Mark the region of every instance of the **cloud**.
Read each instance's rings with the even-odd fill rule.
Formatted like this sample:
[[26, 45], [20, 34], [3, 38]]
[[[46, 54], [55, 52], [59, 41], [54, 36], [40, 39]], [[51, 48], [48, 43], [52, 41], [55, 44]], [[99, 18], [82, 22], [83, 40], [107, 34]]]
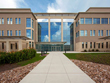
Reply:
[[43, 42], [48, 42], [48, 37], [49, 39], [48, 35], [45, 35], [44, 38]]

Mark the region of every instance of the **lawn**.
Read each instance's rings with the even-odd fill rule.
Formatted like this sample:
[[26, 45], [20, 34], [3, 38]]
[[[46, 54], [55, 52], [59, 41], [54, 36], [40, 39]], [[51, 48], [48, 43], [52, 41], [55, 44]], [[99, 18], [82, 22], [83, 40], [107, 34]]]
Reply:
[[33, 63], [40, 60], [42, 60], [47, 56], [40, 56], [41, 54], [40, 53], [36, 53], [36, 56], [29, 60], [24, 61], [16, 63], [21, 66], [24, 66], [28, 64]]
[[64, 53], [64, 55], [65, 55], [70, 59], [74, 59], [86, 61], [97, 63], [103, 64], [110, 65], [110, 53]]

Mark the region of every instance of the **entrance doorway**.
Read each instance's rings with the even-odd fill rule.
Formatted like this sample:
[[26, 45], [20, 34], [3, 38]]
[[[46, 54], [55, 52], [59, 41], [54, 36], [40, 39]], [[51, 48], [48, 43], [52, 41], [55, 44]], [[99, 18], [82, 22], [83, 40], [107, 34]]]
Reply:
[[51, 51], [61, 51], [61, 47], [59, 46], [52, 46], [51, 49]]

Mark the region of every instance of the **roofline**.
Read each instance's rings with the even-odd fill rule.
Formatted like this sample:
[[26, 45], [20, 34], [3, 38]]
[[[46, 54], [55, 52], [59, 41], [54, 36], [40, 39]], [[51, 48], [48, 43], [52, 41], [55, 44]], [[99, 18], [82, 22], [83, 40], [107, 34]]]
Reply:
[[32, 10], [29, 8], [0, 8], [0, 10], [6, 10], [6, 9], [10, 10], [14, 9], [14, 10], [18, 9], [16, 10], [25, 10], [23, 9], [28, 10]]
[[79, 14], [77, 13], [33, 13], [36, 14]]

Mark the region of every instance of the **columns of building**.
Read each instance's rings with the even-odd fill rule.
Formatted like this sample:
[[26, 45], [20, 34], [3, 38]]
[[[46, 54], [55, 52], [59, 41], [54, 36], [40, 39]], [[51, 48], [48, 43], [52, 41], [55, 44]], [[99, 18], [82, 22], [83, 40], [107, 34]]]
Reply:
[[7, 39], [6, 44], [6, 52], [9, 52], [10, 50], [9, 45], [9, 41]]
[[61, 18], [61, 42], [63, 42], [63, 18]]
[[48, 18], [48, 42], [50, 42], [50, 18]]
[[22, 50], [22, 40], [19, 40], [18, 44], [19, 42], [18, 46], [19, 45], [18, 47], [20, 48], [17, 50]]

